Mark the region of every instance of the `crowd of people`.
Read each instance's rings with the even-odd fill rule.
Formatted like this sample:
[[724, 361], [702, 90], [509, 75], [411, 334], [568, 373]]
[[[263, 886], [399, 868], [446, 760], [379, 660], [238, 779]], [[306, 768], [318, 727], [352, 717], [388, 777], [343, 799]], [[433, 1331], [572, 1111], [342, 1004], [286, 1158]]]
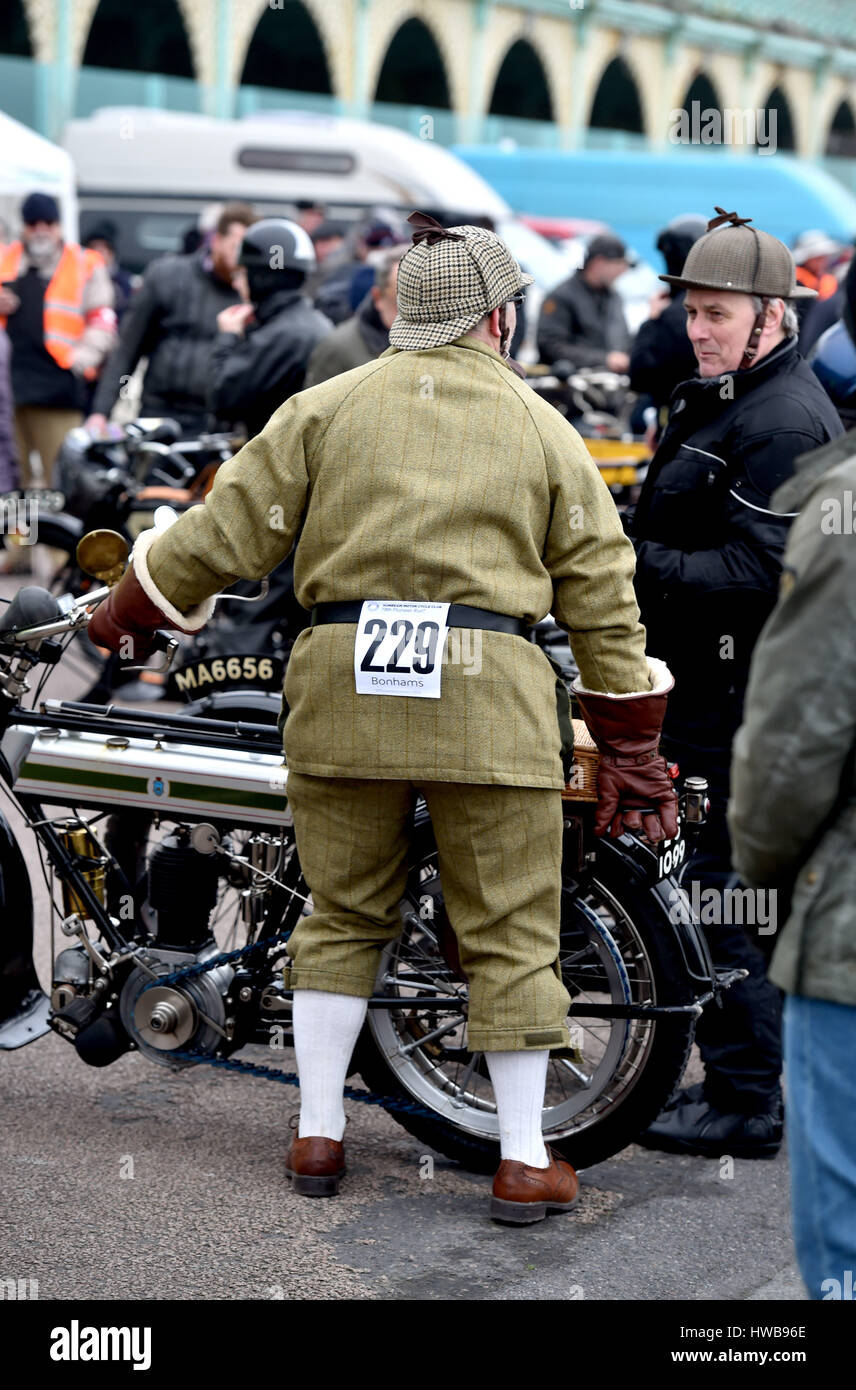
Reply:
[[[822, 232], [805, 232], [790, 248], [734, 212], [676, 217], [658, 237], [668, 286], [633, 339], [614, 285], [631, 258], [617, 236], [594, 235], [581, 267], [543, 298], [536, 330], [539, 359], [556, 370], [598, 365], [623, 376], [656, 415], [654, 454], [637, 504], [618, 518], [587, 469], [576, 435], [513, 374], [497, 379], [493, 366], [509, 362], [526, 284], [531, 281], [489, 229], [416, 226], [377, 213], [350, 233], [309, 205], [292, 220], [256, 217], [251, 207], [229, 203], [197, 249], [153, 262], [133, 292], [116, 264], [108, 226], [83, 247], [63, 243], [56, 203], [36, 193], [22, 206], [23, 236], [0, 254], [0, 465], [27, 483], [34, 452], [46, 481], [64, 433], [77, 423], [99, 432], [143, 357], [142, 411], [199, 432], [214, 420], [244, 426], [251, 443], [220, 474], [209, 504], [211, 526], [179, 524], [149, 549], [142, 589], [131, 571], [96, 621], [105, 646], [131, 621], [140, 633], [169, 614], [196, 614], [235, 556], [259, 543], [248, 513], [284, 496], [295, 525], [270, 541], [266, 559], [280, 564], [297, 533], [311, 482], [301, 440], [312, 442], [335, 514], [308, 514], [300, 543], [319, 582], [300, 598], [313, 611], [367, 595], [342, 591], [341, 575], [358, 570], [371, 592], [387, 588], [391, 554], [409, 572], [432, 567], [395, 528], [397, 408], [414, 385], [411, 353], [434, 352], [449, 381], [450, 416], [427, 410], [407, 450], [427, 449], [454, 482], [448, 497], [406, 483], [426, 511], [455, 502], [462, 515], [434, 518], [475, 613], [538, 618], [537, 576], [550, 576], [553, 612], [570, 633], [581, 675], [576, 694], [599, 748], [610, 809], [598, 828], [640, 828], [653, 803], [659, 838], [674, 832], [674, 793], [662, 760], [708, 781], [711, 809], [683, 881], [700, 883], [721, 905], [705, 927], [715, 966], [747, 973], [697, 1025], [705, 1080], [676, 1092], [641, 1142], [666, 1151], [759, 1158], [774, 1156], [784, 1139], [782, 995], [787, 994], [788, 1083], [798, 1255], [810, 1290], [856, 1255], [852, 1121], [856, 1099], [847, 1052], [856, 1000], [852, 788], [856, 709], [851, 548], [819, 523], [825, 497], [854, 497], [852, 447], [842, 438], [848, 374], [828, 367], [856, 337], [856, 261]], [[555, 807], [536, 797], [553, 775], [516, 752], [476, 747], [415, 715], [406, 748], [393, 709], [372, 740], [386, 761], [368, 768], [358, 735], [348, 767], [323, 755], [319, 712], [327, 696], [308, 657], [304, 633], [289, 664], [290, 798], [317, 914], [294, 935], [295, 1035], [305, 1108], [288, 1163], [297, 1190], [335, 1193], [343, 1173], [341, 1086], [386, 925], [398, 880], [403, 816], [376, 806], [378, 856], [361, 840], [362, 880], [332, 872], [329, 853], [315, 852], [332, 795], [338, 797], [343, 856], [358, 830], [343, 777], [393, 799], [393, 786], [466, 782], [471, 819], [465, 826], [445, 792], [431, 808], [438, 835], [487, 865], [500, 821], [527, 818], [545, 853], [530, 869], [535, 897], [517, 905], [502, 979], [485, 966], [470, 902], [459, 901], [461, 961], [471, 974], [471, 1035], [487, 1055], [500, 1113], [503, 1165], [494, 1188], [496, 1210], [515, 1222], [528, 1202], [564, 1211], [577, 1199], [572, 1171], [539, 1140], [545, 1049], [561, 1046], [565, 998], [552, 969]], [[515, 469], [533, 468], [525, 515], [481, 513], [487, 478], [500, 496], [505, 474], [473, 424], [502, 408], [514, 425]], [[741, 883], [778, 897], [772, 968], [762, 935], [725, 907]], [[366, 495], [349, 494], [351, 535], [343, 531], [335, 452], [349, 440], [365, 470]], [[562, 508], [578, 497], [581, 480], [596, 544], [583, 568]], [[354, 656], [323, 634], [325, 679]], [[497, 671], [526, 704], [525, 672], [497, 659]], [[264, 448], [270, 447], [284, 474], [272, 493]], [[474, 548], [469, 526], [477, 512], [488, 535]], [[357, 731], [359, 713], [347, 703], [338, 725]], [[379, 446], [379, 411], [385, 411], [390, 443]], [[378, 899], [371, 911], [355, 905], [356, 891]], [[499, 796], [498, 781], [530, 798]]]
[[174, 419], [188, 435], [216, 425], [258, 432], [276, 406], [303, 388], [376, 357], [389, 346], [388, 330], [396, 311], [396, 272], [407, 238], [402, 219], [391, 213], [373, 215], [355, 226], [331, 222], [311, 203], [300, 208], [295, 219], [261, 218], [246, 203], [225, 204], [207, 232], [191, 228], [181, 253], [156, 258], [141, 277], [130, 276], [117, 261], [116, 228], [107, 220], [93, 226], [82, 247], [64, 241], [59, 208], [53, 196], [36, 192], [21, 204], [21, 236], [0, 249], [0, 490], [51, 482], [56, 455], [69, 430], [84, 423], [94, 435], [103, 432], [118, 401], [126, 399], [139, 364], [145, 360], [139, 414]]
[[[139, 414], [170, 417], [189, 433], [219, 426], [257, 432], [275, 407], [295, 392], [378, 357], [389, 345], [389, 329], [397, 313], [397, 266], [410, 241], [403, 217], [393, 210], [376, 209], [361, 223], [336, 222], [310, 200], [299, 204], [294, 219], [260, 218], [247, 203], [226, 204], [186, 231], [182, 254], [163, 255], [151, 262], [142, 276], [131, 276], [117, 260], [117, 228], [107, 218], [92, 226], [81, 247], [63, 241], [59, 205], [51, 195], [34, 193], [21, 204], [21, 237], [0, 248], [0, 491], [51, 480], [58, 449], [69, 429], [84, 422], [93, 433], [103, 432], [118, 401], [129, 398], [140, 362], [145, 360]], [[581, 367], [603, 368], [625, 377], [637, 400], [631, 418], [641, 431], [655, 409], [654, 442], [665, 424], [672, 391], [697, 370], [680, 288], [653, 296], [647, 321], [632, 335], [615, 282], [636, 258], [618, 237], [607, 233], [589, 237], [582, 266], [559, 285], [546, 287], [534, 333], [538, 360], [562, 374]], [[815, 300], [799, 310], [798, 348], [804, 357], [815, 348], [815, 370], [847, 422], [845, 396], [856, 395], [856, 356], [840, 332], [844, 300], [843, 277], [851, 250], [818, 230], [797, 236], [793, 248], [798, 285], [815, 290]], [[700, 214], [687, 214], [664, 226], [656, 242], [668, 272], [676, 276], [707, 222]], [[525, 311], [521, 305], [512, 351], [516, 354], [523, 337]], [[815, 345], [821, 337], [829, 347], [818, 355]]]

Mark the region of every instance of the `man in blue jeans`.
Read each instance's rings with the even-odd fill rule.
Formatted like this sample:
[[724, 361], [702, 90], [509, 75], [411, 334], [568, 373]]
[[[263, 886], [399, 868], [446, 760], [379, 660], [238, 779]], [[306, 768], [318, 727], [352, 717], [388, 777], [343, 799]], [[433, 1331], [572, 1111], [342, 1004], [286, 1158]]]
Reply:
[[[797, 460], [797, 472], [775, 492], [772, 505], [783, 512], [800, 511], [788, 539], [778, 604], [762, 633], [753, 657], [742, 725], [735, 741], [729, 816], [735, 867], [749, 886], [777, 891], [779, 929], [769, 977], [787, 993], [784, 1022], [785, 1071], [795, 1244], [801, 1272], [813, 1299], [853, 1299], [856, 1271], [856, 785], [856, 430]], [[844, 322], [856, 343], [856, 261], [847, 277]]]

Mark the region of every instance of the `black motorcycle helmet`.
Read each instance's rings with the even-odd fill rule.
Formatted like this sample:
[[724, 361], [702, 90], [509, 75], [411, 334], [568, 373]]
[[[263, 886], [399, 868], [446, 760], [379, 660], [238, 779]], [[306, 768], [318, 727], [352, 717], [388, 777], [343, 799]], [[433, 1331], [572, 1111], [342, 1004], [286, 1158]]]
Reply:
[[250, 298], [255, 304], [280, 290], [298, 288], [316, 265], [316, 258], [312, 242], [307, 232], [296, 223], [285, 219], [270, 218], [257, 221], [247, 229], [242, 240], [238, 264], [246, 269]]
[[689, 251], [696, 241], [707, 231], [708, 219], [699, 214], [683, 214], [671, 220], [661, 231], [656, 244], [665, 261], [667, 274], [680, 276]]

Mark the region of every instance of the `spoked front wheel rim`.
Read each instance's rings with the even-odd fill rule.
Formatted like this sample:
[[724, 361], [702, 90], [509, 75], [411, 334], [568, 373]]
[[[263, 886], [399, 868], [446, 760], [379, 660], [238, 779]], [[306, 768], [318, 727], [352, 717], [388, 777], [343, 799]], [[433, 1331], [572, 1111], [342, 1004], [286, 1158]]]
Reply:
[[[380, 1051], [403, 1090], [463, 1133], [498, 1143], [499, 1134], [496, 1106], [484, 1054], [469, 1052], [466, 1042], [467, 988], [441, 956], [436, 925], [410, 914], [400, 937], [383, 953], [376, 992], [401, 999], [401, 1007], [369, 1010], [369, 1028]], [[630, 1095], [650, 1055], [656, 1026], [651, 1019], [600, 1019], [578, 1013], [571, 1020], [576, 1056], [550, 1054], [542, 1122], [545, 1138], [552, 1141], [569, 1138], [598, 1123]], [[560, 952], [563, 979], [578, 1010], [587, 1003], [656, 1004], [654, 973], [649, 951], [628, 913], [599, 881], [593, 878], [563, 902], [563, 925]], [[408, 1006], [407, 999], [433, 997], [452, 1002]]]

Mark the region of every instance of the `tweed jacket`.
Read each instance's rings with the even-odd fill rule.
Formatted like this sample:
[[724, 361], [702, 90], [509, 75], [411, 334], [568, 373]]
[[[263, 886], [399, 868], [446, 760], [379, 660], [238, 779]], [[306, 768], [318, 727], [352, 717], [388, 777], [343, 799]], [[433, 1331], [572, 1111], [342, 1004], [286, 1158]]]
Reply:
[[[562, 417], [532, 392], [488, 345], [467, 334], [450, 345], [423, 351], [388, 349], [378, 359], [293, 396], [218, 474], [204, 505], [192, 509], [148, 545], [147, 579], [174, 610], [199, 626], [210, 614], [209, 596], [237, 580], [266, 576], [288, 553], [296, 535], [295, 588], [300, 604], [379, 598], [460, 602], [535, 622], [550, 612], [568, 632], [583, 681], [590, 690], [626, 693], [651, 688], [633, 585], [634, 557], [609, 492], [578, 435]], [[539, 647], [519, 636], [491, 631], [451, 635], [439, 700], [356, 694], [353, 666], [354, 624], [328, 624], [305, 630], [294, 645], [286, 676], [285, 753], [290, 768], [311, 775], [469, 782], [552, 788], [563, 786], [553, 671]], [[459, 635], [458, 660], [450, 642]]]

